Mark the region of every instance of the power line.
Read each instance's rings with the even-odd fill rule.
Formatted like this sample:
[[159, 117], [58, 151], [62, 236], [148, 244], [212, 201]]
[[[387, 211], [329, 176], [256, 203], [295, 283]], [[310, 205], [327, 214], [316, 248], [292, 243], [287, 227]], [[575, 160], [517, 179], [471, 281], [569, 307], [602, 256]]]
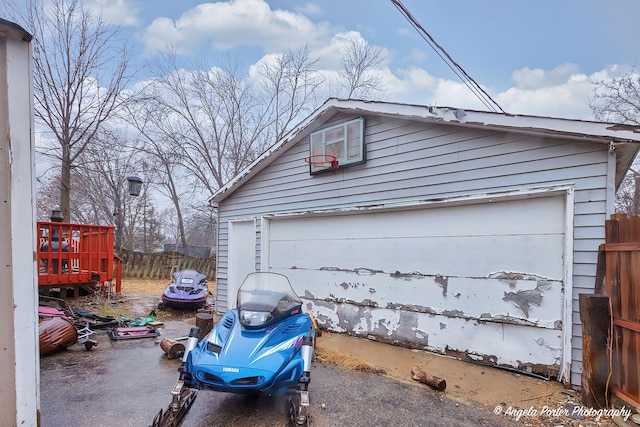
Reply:
[[496, 112], [499, 111], [506, 113], [494, 99], [457, 63], [453, 59], [446, 51], [443, 47], [438, 44], [435, 40], [410, 13], [400, 0], [390, 0], [401, 13], [418, 32], [421, 36], [454, 73], [488, 109]]

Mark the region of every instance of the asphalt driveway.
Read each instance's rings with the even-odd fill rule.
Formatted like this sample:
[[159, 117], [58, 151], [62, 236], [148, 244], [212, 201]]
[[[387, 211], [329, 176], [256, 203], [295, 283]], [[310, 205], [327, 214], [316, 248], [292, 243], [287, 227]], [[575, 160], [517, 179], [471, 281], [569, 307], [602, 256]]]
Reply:
[[[97, 334], [98, 346], [89, 351], [77, 344], [66, 350], [41, 358], [41, 426], [46, 427], [98, 426], [103, 427], [148, 426], [157, 412], [170, 403], [170, 391], [176, 381], [179, 361], [167, 359], [156, 339], [150, 338], [116, 341], [111, 340], [104, 331]], [[468, 406], [453, 401], [421, 385], [412, 385], [374, 374], [346, 371], [334, 366], [317, 363], [313, 367], [310, 390], [312, 425], [323, 426], [365, 425], [370, 426], [412, 425], [421, 426], [511, 426], [510, 419], [498, 418], [485, 408]], [[267, 397], [257, 398], [206, 391], [201, 391], [183, 422], [183, 427], [218, 426], [287, 426], [285, 401]], [[175, 337], [187, 335], [191, 325], [185, 322], [170, 321], [161, 329], [162, 337]]]

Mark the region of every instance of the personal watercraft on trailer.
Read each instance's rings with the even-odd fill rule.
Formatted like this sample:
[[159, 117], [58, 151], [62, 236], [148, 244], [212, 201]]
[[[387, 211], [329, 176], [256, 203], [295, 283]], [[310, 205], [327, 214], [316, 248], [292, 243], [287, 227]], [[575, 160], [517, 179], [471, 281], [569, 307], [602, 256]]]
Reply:
[[165, 307], [170, 307], [182, 309], [198, 309], [203, 307], [206, 303], [209, 294], [208, 287], [205, 275], [195, 270], [189, 269], [185, 269], [173, 273], [173, 279], [167, 286], [163, 292], [160, 308]]
[[292, 289], [287, 277], [280, 274], [259, 272], [248, 274], [238, 291], [237, 309], [228, 310], [207, 336], [198, 343], [199, 328], [192, 328], [185, 349], [180, 370], [180, 377], [172, 392], [173, 400], [165, 412], [160, 410], [151, 427], [177, 426], [193, 402], [197, 388], [231, 393], [276, 395], [281, 394], [288, 396], [288, 411], [290, 423], [294, 425], [308, 425], [309, 391], [310, 375], [315, 339], [315, 329], [311, 318], [302, 312], [302, 302]]

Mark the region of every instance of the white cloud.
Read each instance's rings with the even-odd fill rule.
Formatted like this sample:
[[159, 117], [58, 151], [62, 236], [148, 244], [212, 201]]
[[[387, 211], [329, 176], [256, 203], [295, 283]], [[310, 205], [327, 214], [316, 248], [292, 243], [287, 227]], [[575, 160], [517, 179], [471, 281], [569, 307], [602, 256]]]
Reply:
[[412, 103], [412, 104], [444, 106], [483, 110], [487, 109], [470, 91], [463, 83], [445, 79], [431, 75], [426, 69], [415, 66], [404, 69], [399, 69], [394, 73], [387, 71], [384, 84], [386, 88], [385, 99], [390, 101]]
[[309, 15], [313, 16], [322, 15], [326, 14], [322, 7], [314, 3], [305, 3], [304, 5], [300, 6], [293, 6], [296, 11], [305, 15]]
[[517, 87], [524, 89], [534, 89], [551, 85], [557, 85], [563, 83], [572, 76], [579, 73], [579, 67], [574, 64], [563, 64], [549, 71], [546, 71], [538, 68], [536, 69], [530, 69], [526, 67], [520, 70], [517, 70], [512, 73], [512, 79], [516, 84]]
[[94, 10], [96, 14], [100, 14], [105, 22], [116, 25], [131, 26], [135, 26], [139, 24], [138, 14], [140, 9], [134, 6], [127, 0], [94, 0], [87, 4]]
[[327, 37], [330, 25], [326, 23], [315, 24], [302, 14], [277, 9], [273, 11], [265, 0], [231, 0], [227, 2], [203, 3], [186, 12], [175, 22], [167, 18], [159, 18], [152, 22], [145, 32], [142, 38], [146, 46], [146, 53], [151, 54], [163, 49], [170, 45], [180, 53], [189, 53], [202, 43], [208, 43], [217, 50], [227, 50], [242, 46], [257, 46], [268, 52], [275, 52], [289, 49], [293, 42], [298, 45], [308, 43]]
[[617, 70], [618, 66], [611, 66], [587, 76], [579, 71], [578, 67], [572, 64], [565, 64], [550, 70], [530, 70], [526, 68], [513, 73], [516, 86], [496, 95], [497, 102], [507, 111], [511, 113], [536, 115], [588, 120], [593, 120], [593, 115], [589, 106], [589, 99], [593, 96], [594, 82], [610, 78]]
[[[564, 64], [550, 70], [524, 68], [513, 73], [516, 85], [500, 93], [493, 93], [489, 88], [483, 88], [507, 113], [586, 120], [594, 120], [588, 100], [593, 96], [594, 82], [609, 79], [620, 72], [620, 66], [611, 66], [589, 75], [581, 73], [574, 64]], [[431, 75], [427, 70], [416, 66], [385, 72], [386, 100], [397, 102], [454, 107], [481, 110], [488, 109], [471, 91], [466, 85], [459, 81], [445, 79]]]
[[[315, 53], [322, 58], [322, 67], [327, 70], [334, 71], [338, 70], [341, 66], [342, 56], [345, 50], [350, 47], [351, 43], [355, 42], [359, 44], [368, 44], [367, 40], [363, 38], [360, 32], [355, 31], [336, 33], [329, 41], [328, 43], [316, 49]], [[378, 46], [385, 59], [380, 66], [384, 68], [388, 62], [389, 58], [389, 52], [386, 48]]]
[[416, 48], [412, 48], [414, 49], [411, 49], [410, 54], [405, 58], [408, 60], [414, 63], [422, 63], [426, 61], [429, 57], [428, 53], [424, 50]]

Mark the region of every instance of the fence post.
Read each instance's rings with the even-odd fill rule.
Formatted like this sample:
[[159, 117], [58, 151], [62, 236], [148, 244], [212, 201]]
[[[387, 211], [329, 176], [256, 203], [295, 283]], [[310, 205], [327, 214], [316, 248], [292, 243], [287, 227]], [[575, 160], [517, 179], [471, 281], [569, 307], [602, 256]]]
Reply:
[[582, 329], [583, 361], [581, 383], [581, 395], [583, 403], [586, 407], [603, 408], [607, 407], [608, 397], [606, 393], [606, 385], [609, 374], [609, 362], [610, 352], [608, 348], [608, 340], [611, 323], [609, 308], [609, 298], [605, 295], [579, 294], [579, 306]]

